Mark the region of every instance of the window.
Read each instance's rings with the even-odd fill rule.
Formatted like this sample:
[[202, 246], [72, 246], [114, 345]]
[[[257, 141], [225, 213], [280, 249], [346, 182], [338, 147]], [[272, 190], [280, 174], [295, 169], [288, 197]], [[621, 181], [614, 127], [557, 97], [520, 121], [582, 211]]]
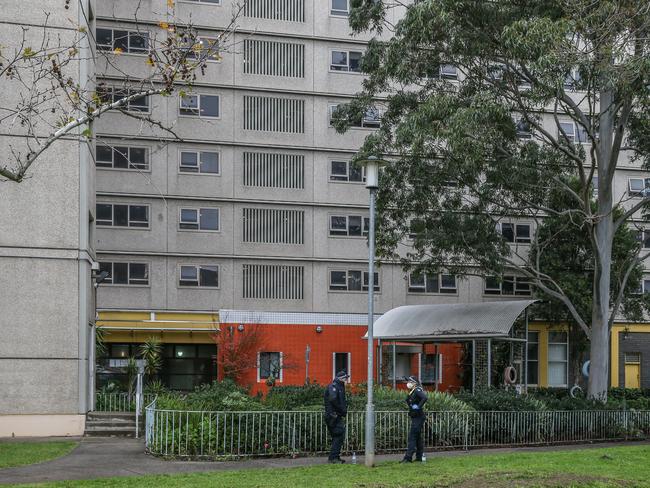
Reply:
[[442, 364], [443, 354], [434, 354], [422, 353], [420, 356], [421, 363], [420, 368], [421, 373], [420, 375], [422, 384], [442, 383]]
[[[388, 366], [388, 377], [390, 380], [394, 379], [398, 382], [403, 381], [403, 378], [411, 375], [412, 353], [396, 353], [394, 361], [390, 352], [387, 354]], [[392, 367], [394, 362], [394, 368]]]
[[516, 224], [503, 222], [497, 224], [497, 229], [501, 234], [505, 241], [513, 243], [531, 243], [531, 226], [528, 224]]
[[113, 51], [127, 53], [146, 53], [149, 47], [149, 40], [148, 33], [132, 31], [103, 28], [96, 28], [96, 45], [98, 50], [107, 51]]
[[179, 229], [184, 230], [213, 231], [219, 231], [219, 208], [181, 208], [180, 212]]
[[96, 166], [99, 168], [106, 168], [132, 170], [141, 170], [145, 171], [149, 170], [148, 152], [147, 148], [140, 147], [120, 146], [111, 146], [98, 143], [96, 147]]
[[528, 376], [527, 383], [534, 386], [539, 384], [539, 332], [528, 332], [528, 352], [527, 356], [528, 360], [527, 371]]
[[525, 119], [521, 118], [517, 120], [515, 125], [516, 131], [516, 136], [521, 139], [532, 139], [532, 130], [530, 125]]
[[[381, 125], [382, 110], [374, 106], [367, 109], [362, 116], [357, 119], [351, 121], [351, 126], [358, 128], [379, 128]], [[333, 119], [336, 115], [335, 113], [340, 104], [331, 103], [328, 107], [329, 109], [329, 120], [331, 125]]]
[[632, 196], [645, 196], [650, 190], [650, 178], [628, 178], [628, 184], [629, 194]]
[[425, 69], [424, 78], [431, 79], [457, 79], [458, 75], [457, 68], [450, 64], [442, 64], [440, 65], [433, 65], [429, 67], [429, 64]]
[[281, 382], [282, 380], [282, 352], [260, 352], [258, 358], [258, 381], [266, 380], [271, 377]]
[[332, 215], [330, 219], [329, 236], [344, 236], [348, 237], [359, 236], [367, 236], [369, 227], [369, 217], [363, 217], [358, 215], [342, 216], [336, 216]]
[[246, 39], [244, 42], [244, 74], [251, 74], [296, 78], [304, 78], [304, 68], [305, 48], [304, 44]]
[[220, 97], [217, 95], [206, 95], [200, 94], [198, 95], [187, 95], [179, 98], [179, 104], [180, 102], [179, 111], [180, 115], [185, 116], [192, 116], [206, 118], [218, 118], [220, 115]]
[[365, 182], [365, 168], [354, 164], [350, 161], [332, 160], [330, 163], [330, 181], [343, 182], [351, 182], [358, 183]]
[[109, 262], [99, 262], [100, 272], [105, 271], [109, 273], [107, 278], [101, 284], [126, 285], [149, 285], [148, 268], [148, 264], [144, 263]]
[[[132, 96], [144, 90], [118, 88], [106, 86], [99, 86], [96, 91], [98, 99], [102, 104], [111, 104]], [[130, 100], [117, 108], [115, 110], [124, 110], [134, 112], [142, 112], [146, 113], [150, 112], [149, 95], [130, 99]]]
[[194, 37], [192, 46], [188, 41], [182, 48], [187, 52], [186, 58], [201, 61], [220, 61], [221, 57], [219, 53], [219, 40], [215, 38], [203, 37]]
[[243, 277], [242, 281], [243, 285], [243, 298], [265, 299], [278, 300], [302, 300], [304, 297], [304, 266], [284, 265], [271, 265], [243, 264], [242, 269]]
[[209, 384], [216, 378], [216, 356], [217, 350], [214, 344], [173, 344], [165, 343], [162, 348], [162, 367], [159, 375], [163, 384], [172, 389], [190, 391], [202, 384]]
[[96, 203], [96, 225], [101, 226], [124, 227], [128, 227], [149, 228], [149, 205], [112, 204]]
[[286, 133], [304, 133], [305, 129], [305, 101], [302, 99], [284, 98], [263, 96], [244, 96], [244, 130], [262, 131]]
[[304, 155], [272, 153], [244, 152], [243, 159], [244, 164], [243, 177], [243, 186], [274, 188], [297, 189], [304, 189], [305, 170], [304, 169]]
[[558, 137], [561, 142], [578, 143], [587, 143], [587, 133], [585, 129], [580, 125], [572, 121], [567, 122], [559, 122]]
[[247, 0], [244, 4], [244, 16], [249, 17], [283, 21], [298, 22], [305, 22], [305, 0]]
[[330, 13], [334, 16], [341, 16], [348, 17], [350, 8], [349, 4], [349, 0], [331, 0], [331, 8]]
[[650, 293], [650, 276], [645, 277], [639, 281], [638, 286], [635, 290], [632, 291], [632, 293], [639, 295], [643, 294]]
[[567, 387], [568, 381], [568, 336], [567, 332], [549, 331], [548, 358], [548, 383], [550, 387]]
[[221, 0], [181, 0], [185, 2], [201, 3], [215, 5], [219, 5], [221, 4]]
[[181, 150], [180, 154], [179, 169], [181, 173], [210, 174], [218, 175], [220, 172], [220, 156], [219, 152], [207, 151]]
[[[330, 291], [368, 291], [369, 282], [368, 277], [369, 276], [367, 271], [355, 270], [330, 270], [330, 280], [329, 287]], [[380, 292], [379, 279], [379, 272], [374, 272], [374, 292]]]
[[[333, 372], [332, 377], [336, 376], [337, 372], [344, 371], [349, 375], [351, 375], [351, 353], [347, 352], [334, 352], [333, 355]], [[351, 378], [347, 378], [347, 383], [351, 382]]]
[[287, 244], [304, 244], [304, 210], [273, 209], [271, 208], [243, 208], [243, 242], [258, 243]]
[[354, 51], [332, 50], [331, 55], [330, 70], [335, 71], [351, 72], [360, 73], [361, 71], [360, 64], [363, 53], [358, 51]]
[[484, 293], [491, 295], [516, 295], [527, 296], [531, 294], [530, 281], [525, 277], [503, 276], [501, 281], [496, 277], [492, 276], [485, 278], [485, 282]]
[[642, 240], [642, 245], [644, 249], [650, 249], [650, 229], [645, 229], [641, 231], [640, 232], [640, 236]]
[[453, 294], [457, 293], [456, 276], [447, 274], [422, 274], [410, 273], [408, 276], [408, 293], [438, 293]]
[[180, 265], [179, 282], [179, 286], [184, 287], [204, 287], [217, 288], [219, 285], [219, 271], [218, 266], [198, 265]]

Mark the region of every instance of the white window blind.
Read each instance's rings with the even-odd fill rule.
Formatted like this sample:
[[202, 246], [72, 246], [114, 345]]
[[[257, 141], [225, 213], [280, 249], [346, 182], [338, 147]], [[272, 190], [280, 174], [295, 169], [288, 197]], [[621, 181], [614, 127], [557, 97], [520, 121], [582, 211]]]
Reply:
[[304, 62], [305, 46], [302, 44], [248, 39], [244, 41], [244, 74], [253, 74], [285, 77], [304, 78]]
[[244, 130], [265, 131], [287, 133], [304, 133], [304, 100], [298, 99], [269, 97], [261, 96], [244, 96]]
[[243, 242], [260, 243], [304, 244], [304, 210], [295, 210], [264, 208], [243, 208]]
[[304, 266], [277, 265], [243, 264], [243, 298], [290, 300], [300, 300], [304, 298]]
[[244, 16], [247, 17], [296, 22], [305, 22], [305, 0], [247, 0], [244, 9]]
[[244, 152], [243, 159], [244, 164], [243, 173], [243, 182], [244, 186], [273, 188], [304, 189], [304, 155], [299, 155], [275, 153]]

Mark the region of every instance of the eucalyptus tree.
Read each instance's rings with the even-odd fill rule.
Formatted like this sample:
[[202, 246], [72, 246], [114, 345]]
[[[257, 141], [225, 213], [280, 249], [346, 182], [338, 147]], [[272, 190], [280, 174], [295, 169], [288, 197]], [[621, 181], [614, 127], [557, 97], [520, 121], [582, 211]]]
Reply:
[[[442, 269], [461, 275], [497, 276], [514, 271], [522, 277], [521, 290], [529, 286], [561, 303], [590, 341], [591, 373], [589, 379], [589, 396], [606, 400], [608, 381], [608, 358], [610, 327], [619, 312], [626, 288], [638, 286], [629, 279], [646, 256], [638, 245], [631, 249], [625, 266], [612, 268], [613, 244], [616, 231], [641, 220], [650, 196], [642, 187], [635, 195], [615, 191], [615, 174], [620, 167], [650, 168], [649, 57], [650, 3], [627, 0], [577, 0], [517, 1], [421, 0], [415, 2], [352, 0], [350, 23], [354, 31], [389, 34], [372, 38], [361, 65], [367, 77], [357, 98], [334, 113], [333, 124], [342, 132], [370, 110], [382, 112], [382, 127], [367, 138], [359, 157], [372, 153], [390, 155], [378, 198], [380, 233], [377, 247], [385, 257], [402, 256], [404, 266], [434, 273]], [[569, 233], [585, 230], [591, 252], [590, 307], [586, 311], [558, 278], [546, 272], [543, 256], [548, 249], [545, 233], [532, 232], [531, 243], [507, 243], [499, 222], [524, 219], [538, 226], [549, 216], [563, 217]], [[560, 210], [549, 204], [554, 191], [571, 204]], [[401, 243], [411, 235], [409, 250], [400, 253]], [[598, 193], [592, 205], [592, 191]]]

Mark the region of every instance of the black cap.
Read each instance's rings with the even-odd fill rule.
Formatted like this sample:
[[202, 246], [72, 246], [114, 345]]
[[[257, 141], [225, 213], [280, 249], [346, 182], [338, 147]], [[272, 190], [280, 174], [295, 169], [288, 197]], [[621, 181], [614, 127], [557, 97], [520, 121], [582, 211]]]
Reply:
[[346, 371], [342, 370], [343, 371], [339, 371], [336, 375], [336, 379], [341, 380], [347, 380], [350, 376]]
[[417, 386], [419, 383], [419, 382], [417, 378], [413, 376], [408, 376], [410, 377], [405, 377], [405, 381], [408, 382], [412, 382], [416, 384]]

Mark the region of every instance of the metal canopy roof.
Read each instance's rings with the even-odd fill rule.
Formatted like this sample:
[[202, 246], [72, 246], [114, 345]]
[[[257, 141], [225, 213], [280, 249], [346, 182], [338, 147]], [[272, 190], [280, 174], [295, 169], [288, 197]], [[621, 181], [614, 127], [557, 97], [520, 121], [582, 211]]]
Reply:
[[460, 304], [418, 305], [403, 306], [393, 309], [382, 315], [374, 324], [374, 338], [384, 340], [415, 340], [419, 341], [500, 337], [507, 337], [516, 319], [530, 305], [536, 300], [518, 300], [516, 301], [498, 301], [478, 303]]

